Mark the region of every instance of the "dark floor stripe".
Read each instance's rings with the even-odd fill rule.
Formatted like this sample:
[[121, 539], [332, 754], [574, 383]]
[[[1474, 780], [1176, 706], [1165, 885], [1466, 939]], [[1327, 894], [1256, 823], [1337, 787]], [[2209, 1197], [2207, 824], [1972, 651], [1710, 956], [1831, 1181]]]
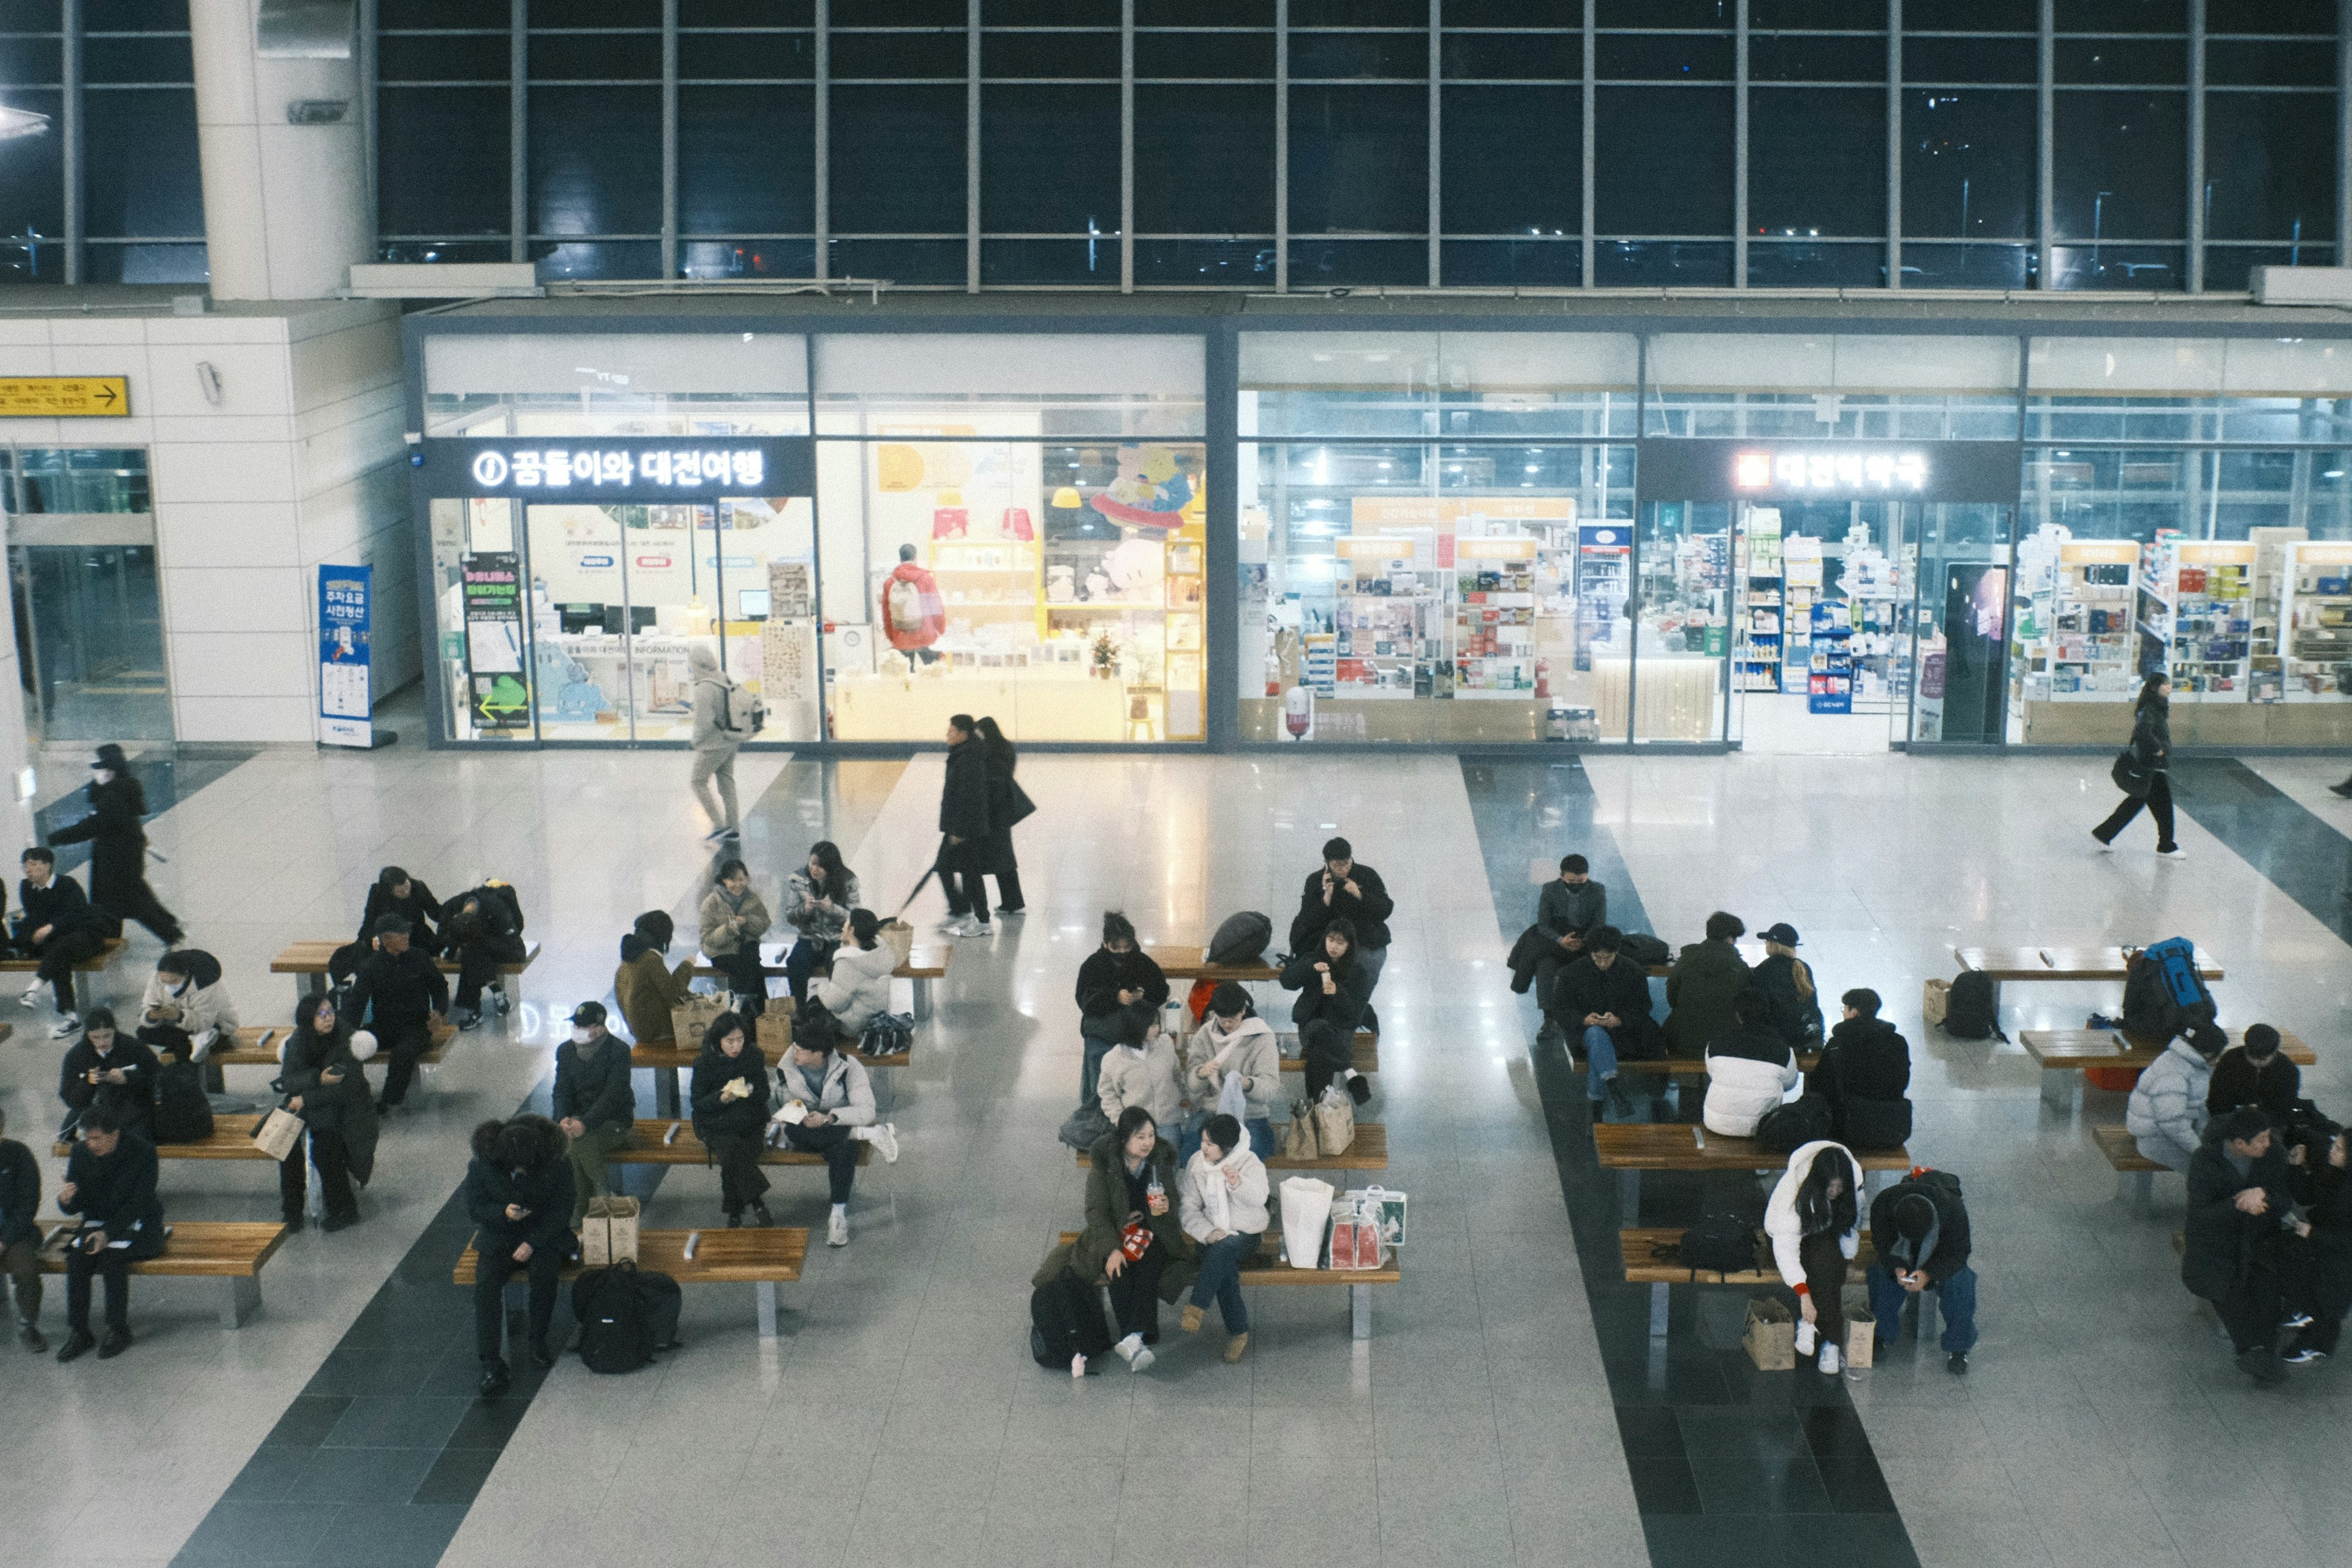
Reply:
[[[1623, 1282], [1616, 1187], [1593, 1157], [1583, 1076], [1560, 1051], [1529, 1047], [1626, 1458], [1652, 1559], [1661, 1568], [1705, 1568], [1757, 1563], [1870, 1563], [1874, 1568], [1915, 1568], [1918, 1561], [1843, 1383], [1811, 1372], [1759, 1373], [1738, 1346], [1737, 1293], [1695, 1290], [1675, 1291], [1671, 1336], [1657, 1352], [1648, 1335], [1648, 1288]], [[1532, 916], [1537, 889], [1528, 883], [1529, 860], [1581, 852], [1608, 890], [1611, 920], [1624, 930], [1650, 930], [1640, 897], [1610, 835], [1595, 826], [1591, 784], [1579, 764], [1464, 759], [1461, 765], [1506, 947]], [[1745, 1179], [1644, 1173], [1643, 1213], [1654, 1225], [1696, 1218], [1706, 1188]], [[1531, 996], [1518, 999], [1530, 1039], [1538, 1020]]]
[[[524, 1355], [514, 1359], [512, 1389], [497, 1401], [478, 1397], [471, 1292], [450, 1284], [450, 1272], [474, 1229], [458, 1193], [450, 1195], [173, 1560], [174, 1568], [306, 1568], [318, 1563], [365, 1563], [374, 1568], [433, 1568], [446, 1551], [544, 1378]], [[746, 838], [764, 870], [798, 864], [809, 840], [832, 831], [856, 841], [870, 826], [904, 763], [793, 762], [745, 815]], [[663, 1166], [621, 1167], [624, 1190], [644, 1199], [659, 1189]], [[548, 1113], [552, 1077], [541, 1080], [520, 1109]], [[640, 1078], [639, 1115], [654, 1115], [648, 1074]], [[559, 1335], [569, 1319], [566, 1301], [555, 1319]], [[268, 1333], [266, 1314], [248, 1332]]]
[[2170, 772], [2177, 810], [2219, 838], [2315, 919], [2346, 940], [2352, 942], [2352, 838], [2235, 759], [2198, 759], [2175, 763]]

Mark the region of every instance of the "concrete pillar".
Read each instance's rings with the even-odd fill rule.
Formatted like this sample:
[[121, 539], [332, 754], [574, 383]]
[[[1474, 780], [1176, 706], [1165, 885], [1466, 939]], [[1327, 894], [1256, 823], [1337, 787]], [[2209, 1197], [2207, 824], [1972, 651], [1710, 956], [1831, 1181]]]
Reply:
[[[319, 58], [338, 47], [331, 38], [304, 43], [271, 38], [267, 55], [259, 33], [262, 11], [293, 10], [276, 0], [192, 0], [190, 7], [202, 178], [212, 294], [222, 300], [308, 300], [331, 297], [346, 284], [349, 264], [370, 259], [357, 50], [347, 34], [339, 58]], [[346, 107], [339, 122], [318, 124], [289, 123], [289, 104], [339, 101]], [[278, 50], [305, 47], [311, 53], [294, 58]]]
[[[13, 595], [0, 592], [0, 864], [12, 879], [18, 854], [36, 841], [28, 803], [20, 796], [19, 781], [30, 762], [24, 700], [24, 672], [20, 663], [13, 618]], [[5, 512], [0, 512], [0, 535], [5, 532]]]

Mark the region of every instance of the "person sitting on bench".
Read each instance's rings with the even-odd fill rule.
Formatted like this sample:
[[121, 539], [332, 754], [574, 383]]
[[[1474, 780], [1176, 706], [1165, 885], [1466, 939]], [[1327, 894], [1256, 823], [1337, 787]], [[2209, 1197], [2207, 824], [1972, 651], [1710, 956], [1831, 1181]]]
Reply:
[[52, 987], [58, 1020], [50, 1031], [50, 1038], [68, 1038], [80, 1029], [74, 976], [75, 965], [100, 956], [120, 926], [105, 911], [89, 903], [75, 877], [57, 874], [54, 851], [37, 846], [25, 850], [19, 859], [24, 874], [18, 889], [19, 913], [13, 928], [14, 945], [37, 962], [36, 980], [19, 997], [23, 1007], [36, 1007], [43, 984]]
[[1708, 1079], [1702, 1116], [1706, 1129], [1727, 1137], [1751, 1138], [1762, 1116], [1782, 1102], [1788, 1090], [1796, 1086], [1800, 1074], [1790, 1045], [1773, 1027], [1773, 1001], [1761, 991], [1751, 987], [1739, 992], [1733, 999], [1733, 1025], [1706, 1046], [1706, 1057]]
[[789, 1147], [814, 1152], [824, 1156], [829, 1175], [828, 1245], [840, 1247], [848, 1244], [847, 1205], [856, 1172], [858, 1142], [873, 1142], [887, 1163], [898, 1159], [898, 1146], [892, 1124], [877, 1121], [870, 1079], [864, 1065], [822, 1037], [793, 1040], [779, 1066], [777, 1089], [784, 1102], [773, 1118]]
[[1261, 1161], [1273, 1155], [1276, 1145], [1271, 1121], [1272, 1107], [1280, 1089], [1281, 1058], [1273, 1028], [1255, 1013], [1247, 990], [1236, 982], [1220, 982], [1211, 994], [1201, 1026], [1191, 1037], [1183, 1051], [1186, 1095], [1198, 1107], [1180, 1143], [1180, 1156], [1188, 1160], [1197, 1148], [1202, 1127], [1213, 1112], [1226, 1075], [1239, 1074], [1245, 1106], [1242, 1121], [1253, 1151]]
[[1304, 881], [1298, 910], [1289, 930], [1289, 948], [1294, 956], [1315, 952], [1318, 937], [1337, 922], [1347, 921], [1359, 966], [1363, 972], [1360, 986], [1367, 1007], [1384, 964], [1391, 936], [1386, 922], [1395, 908], [1377, 870], [1355, 859], [1349, 841], [1334, 837], [1322, 847], [1323, 864]]
[[152, 1142], [155, 1088], [160, 1064], [152, 1051], [135, 1038], [121, 1034], [110, 1008], [90, 1008], [81, 1037], [63, 1055], [58, 1092], [68, 1110], [59, 1136], [71, 1137], [76, 1125], [101, 1106], [112, 1111], [120, 1126]]
[[814, 843], [803, 868], [788, 877], [783, 918], [799, 933], [785, 960], [787, 985], [796, 1004], [806, 998], [811, 974], [831, 963], [843, 940], [845, 922], [860, 898], [857, 878], [844, 865], [837, 846], [829, 840]]
[[2276, 1148], [2267, 1115], [2256, 1107], [2242, 1107], [2214, 1120], [2188, 1167], [2187, 1224], [2180, 1279], [2189, 1291], [2211, 1303], [2233, 1345], [2239, 1368], [2262, 1384], [2279, 1383], [2286, 1373], [2274, 1348], [2283, 1310], [2279, 1253], [2283, 1221], [2291, 1214], [2290, 1172], [2285, 1157]]
[[436, 929], [445, 917], [442, 906], [421, 879], [413, 878], [404, 868], [387, 865], [369, 889], [356, 938], [331, 954], [328, 973], [331, 984], [347, 981], [369, 952], [377, 920], [385, 913], [398, 914], [410, 922], [412, 944], [432, 958], [439, 953], [445, 942]]
[[512, 1006], [500, 966], [525, 962], [529, 952], [521, 937], [522, 917], [515, 890], [504, 882], [492, 881], [462, 895], [447, 907], [444, 931], [445, 946], [460, 966], [454, 1016], [459, 1030], [469, 1030], [479, 1025], [482, 993], [486, 986], [492, 990], [498, 1013], [507, 1015]]
[[[158, 1157], [153, 1144], [129, 1128], [113, 1107], [100, 1104], [85, 1116], [58, 1192], [59, 1211], [81, 1220], [68, 1251], [68, 1337], [57, 1358], [70, 1363], [96, 1346], [100, 1359], [110, 1359], [130, 1347], [128, 1275], [131, 1264], [161, 1255], [165, 1242], [163, 1210], [158, 1193]], [[92, 1274], [103, 1275], [106, 1284], [104, 1341], [92, 1337], [89, 1321]]]
[[1635, 1107], [1619, 1079], [1620, 1061], [1654, 1057], [1659, 1035], [1652, 1012], [1648, 978], [1641, 966], [1622, 958], [1622, 937], [1618, 929], [1605, 924], [1593, 929], [1584, 939], [1582, 955], [1560, 972], [1553, 1004], [1572, 1050], [1584, 1056], [1592, 1124], [1601, 1124], [1605, 1106], [1622, 1121], [1631, 1120]]
[[47, 1351], [47, 1342], [37, 1325], [44, 1292], [39, 1259], [42, 1233], [36, 1219], [41, 1197], [41, 1173], [38, 1162], [26, 1143], [6, 1139], [5, 1106], [0, 1106], [0, 1273], [5, 1273], [13, 1288], [20, 1342], [36, 1354]]
[[285, 1108], [301, 1119], [307, 1134], [280, 1164], [281, 1216], [290, 1230], [301, 1230], [306, 1221], [307, 1166], [315, 1165], [320, 1174], [323, 1204], [322, 1230], [331, 1234], [358, 1222], [358, 1208], [352, 1184], [365, 1184], [372, 1177], [378, 1126], [363, 1063], [374, 1054], [377, 1043], [372, 1032], [348, 1032], [330, 996], [310, 994], [298, 1003], [294, 1023], [280, 1048], [280, 1073], [274, 1086], [286, 1098]]
[[1533, 928], [1540, 941], [1533, 960], [1532, 983], [1538, 1006], [1545, 1017], [1544, 1035], [1538, 1044], [1556, 1045], [1579, 1034], [1558, 1004], [1557, 992], [1562, 974], [1586, 952], [1589, 935], [1607, 922], [1606, 887], [1590, 878], [1587, 858], [1572, 853], [1560, 859], [1558, 877], [1540, 888]]
[[183, 949], [166, 952], [158, 962], [142, 996], [137, 1038], [158, 1053], [176, 1054], [200, 1062], [224, 1037], [235, 1037], [239, 1026], [236, 1006], [223, 981], [221, 965], [214, 956], [201, 950]]
[[1664, 1026], [1671, 1056], [1686, 1057], [1702, 1056], [1709, 1043], [1732, 1025], [1734, 997], [1748, 987], [1752, 974], [1735, 944], [1747, 930], [1738, 917], [1718, 910], [1706, 917], [1704, 942], [1685, 946], [1665, 981], [1670, 1014]]
[[761, 955], [760, 942], [772, 922], [768, 909], [751, 885], [750, 873], [742, 859], [730, 858], [719, 863], [714, 883], [698, 908], [699, 940], [702, 952], [725, 977], [730, 987], [733, 1011], [754, 1019], [764, 1011], [767, 984]]
[[1173, 1044], [1161, 1026], [1160, 1012], [1138, 1003], [1121, 1014], [1118, 1041], [1104, 1059], [1099, 1079], [1098, 1099], [1103, 1118], [1114, 1123], [1129, 1105], [1139, 1105], [1150, 1114], [1156, 1125], [1173, 1127], [1181, 1124], [1183, 1097], [1180, 1061]]
[[1793, 1153], [1769, 1202], [1765, 1225], [1782, 1281], [1797, 1294], [1801, 1320], [1795, 1329], [1795, 1354], [1801, 1359], [1813, 1355], [1818, 1345], [1818, 1370], [1832, 1376], [1842, 1370], [1843, 1332], [1843, 1289], [1849, 1265], [1859, 1250], [1861, 1168], [1848, 1151], [1826, 1139], [1803, 1145]]
[[571, 1016], [571, 1037], [557, 1047], [552, 1104], [556, 1123], [570, 1140], [567, 1153], [574, 1173], [575, 1196], [569, 1216], [570, 1229], [579, 1230], [591, 1202], [605, 1193], [605, 1164], [610, 1155], [627, 1144], [633, 1129], [635, 1104], [628, 1047], [606, 1030], [607, 1012], [599, 1002], [579, 1004]]
[[1136, 1373], [1146, 1370], [1156, 1359], [1150, 1346], [1159, 1341], [1158, 1309], [1163, 1300], [1173, 1303], [1199, 1274], [1197, 1247], [1183, 1228], [1179, 1210], [1179, 1180], [1174, 1150], [1145, 1110], [1132, 1105], [1091, 1149], [1085, 1190], [1085, 1226], [1072, 1254], [1071, 1265], [1084, 1280], [1107, 1279], [1118, 1337], [1112, 1347]]
[[854, 1042], [861, 1038], [869, 1022], [888, 1010], [891, 981], [897, 963], [897, 952], [878, 940], [879, 921], [871, 910], [852, 910], [844, 928], [845, 939], [833, 952], [831, 975], [813, 977], [810, 994], [831, 1016], [839, 1037]]
[[2302, 1126], [2288, 1157], [2296, 1197], [2305, 1206], [2303, 1218], [2290, 1222], [2299, 1239], [2287, 1254], [2290, 1266], [2285, 1271], [2291, 1320], [2305, 1320], [2294, 1346], [2284, 1358], [2291, 1365], [2305, 1365], [2327, 1359], [2337, 1346], [2346, 1312], [2352, 1308], [2352, 1154], [2347, 1131], [2324, 1122]]
[[1081, 963], [1075, 988], [1075, 999], [1081, 1014], [1080, 1031], [1084, 1041], [1080, 1103], [1087, 1106], [1097, 1102], [1099, 1072], [1103, 1057], [1118, 1040], [1118, 1016], [1124, 1008], [1140, 1002], [1155, 1009], [1164, 1006], [1169, 995], [1169, 983], [1157, 963], [1139, 947], [1135, 928], [1121, 912], [1111, 910], [1102, 917], [1102, 945]]
[[673, 1047], [683, 1043], [676, 1040], [671, 1013], [690, 995], [693, 958], [689, 954], [672, 966], [665, 957], [675, 935], [674, 921], [666, 911], [649, 910], [636, 917], [631, 932], [621, 939], [621, 962], [614, 978], [614, 992], [634, 1042], [645, 1047]]
[[1769, 1025], [1796, 1053], [1819, 1048], [1823, 1032], [1823, 1018], [1812, 970], [1795, 953], [1801, 939], [1794, 926], [1781, 921], [1760, 933], [1768, 955], [1754, 967], [1748, 985], [1764, 992], [1772, 1004]]
[[1852, 1149], [1877, 1150], [1900, 1148], [1910, 1136], [1914, 1111], [1906, 1095], [1910, 1071], [1907, 1043], [1892, 1023], [1878, 1016], [1883, 1001], [1873, 989], [1856, 988], [1843, 994], [1843, 1014], [1807, 1082], [1807, 1089], [1822, 1093], [1831, 1105], [1833, 1136]]
[[1971, 1248], [1969, 1218], [1956, 1176], [1923, 1169], [1879, 1194], [1869, 1211], [1875, 1260], [1866, 1275], [1875, 1322], [1875, 1349], [1884, 1354], [1899, 1338], [1903, 1306], [1927, 1289], [1937, 1289], [1944, 1321], [1940, 1342], [1949, 1373], [1959, 1376], [1969, 1370], [1968, 1356], [1978, 1338], [1975, 1324], [1976, 1277], [1969, 1263]]
[[1335, 1078], [1343, 1081], [1349, 1095], [1360, 1105], [1370, 1100], [1370, 1083], [1353, 1066], [1353, 1036], [1365, 1023], [1373, 975], [1358, 947], [1355, 928], [1350, 921], [1339, 917], [1323, 927], [1314, 948], [1293, 956], [1277, 979], [1281, 987], [1299, 993], [1291, 1016], [1299, 1031], [1308, 1100], [1314, 1101]]
[[1179, 1185], [1181, 1226], [1201, 1250], [1200, 1272], [1179, 1321], [1183, 1332], [1197, 1332], [1204, 1320], [1204, 1306], [1216, 1302], [1229, 1338], [1223, 1357], [1228, 1363], [1238, 1363], [1248, 1350], [1249, 1321], [1239, 1279], [1240, 1269], [1256, 1257], [1268, 1224], [1269, 1179], [1264, 1164], [1251, 1150], [1236, 1118], [1222, 1113], [1210, 1117], [1203, 1126], [1199, 1148], [1184, 1164]]
[[751, 1026], [737, 1014], [721, 1012], [707, 1028], [692, 1074], [689, 1094], [695, 1133], [719, 1168], [722, 1206], [729, 1228], [740, 1227], [747, 1205], [759, 1227], [774, 1224], [763, 1200], [771, 1184], [758, 1165], [770, 1109], [770, 1077], [763, 1051], [750, 1040]]
[[374, 951], [360, 963], [348, 994], [344, 1016], [355, 1025], [366, 1021], [389, 1058], [383, 1089], [375, 1109], [380, 1118], [403, 1104], [419, 1059], [432, 1044], [434, 1018], [446, 1019], [449, 1004], [448, 985], [433, 960], [409, 945], [410, 928], [404, 917], [388, 913], [378, 920]]
[[2198, 1025], [2188, 1035], [2172, 1039], [2162, 1053], [2141, 1073], [2127, 1100], [2126, 1121], [2142, 1156], [2174, 1171], [2185, 1173], [2201, 1144], [2209, 1115], [2206, 1106], [2213, 1061], [2226, 1043], [2226, 1035], [2211, 1025]]
[[2300, 1091], [2300, 1068], [2280, 1050], [2281, 1037], [2275, 1027], [2259, 1022], [2245, 1028], [2242, 1045], [2223, 1050], [2212, 1067], [2205, 1100], [2208, 1114], [2217, 1116], [2248, 1104], [2255, 1106], [2270, 1116], [2274, 1131], [2284, 1131]]
[[527, 1268], [529, 1282], [528, 1346], [532, 1363], [543, 1369], [554, 1364], [548, 1337], [557, 1301], [561, 1271], [578, 1247], [568, 1223], [573, 1186], [562, 1131], [545, 1118], [524, 1113], [508, 1121], [493, 1119], [478, 1123], [471, 1136], [472, 1157], [461, 1194], [467, 1215], [476, 1226], [477, 1276], [474, 1290], [478, 1356], [483, 1369], [478, 1390], [485, 1397], [498, 1397], [510, 1386], [510, 1370], [502, 1354], [505, 1289], [515, 1268]]

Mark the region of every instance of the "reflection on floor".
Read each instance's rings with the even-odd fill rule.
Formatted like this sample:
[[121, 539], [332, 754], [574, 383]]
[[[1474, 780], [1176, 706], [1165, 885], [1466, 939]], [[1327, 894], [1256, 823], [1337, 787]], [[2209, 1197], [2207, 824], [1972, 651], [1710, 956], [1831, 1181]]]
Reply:
[[1900, 736], [1899, 719], [1885, 711], [1831, 714], [1811, 712], [1806, 696], [1783, 693], [1750, 693], [1740, 697], [1742, 749], [1760, 753], [1868, 754], [1886, 752], [1891, 736]]

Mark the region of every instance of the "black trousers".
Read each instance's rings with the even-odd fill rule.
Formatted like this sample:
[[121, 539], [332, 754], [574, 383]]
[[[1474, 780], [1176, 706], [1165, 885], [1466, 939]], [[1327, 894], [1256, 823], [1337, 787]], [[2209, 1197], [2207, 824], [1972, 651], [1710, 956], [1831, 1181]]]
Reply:
[[55, 935], [34, 951], [39, 961], [36, 978], [51, 984], [58, 1010], [62, 1013], [77, 1012], [74, 965], [97, 956], [102, 952], [105, 940], [92, 933], [77, 931]]
[[824, 1157], [829, 1174], [830, 1203], [845, 1205], [853, 1189], [859, 1151], [857, 1142], [851, 1137], [852, 1130], [836, 1122], [813, 1130], [798, 1125], [786, 1125], [787, 1141], [793, 1148], [820, 1152]]
[[1159, 1283], [1167, 1260], [1166, 1248], [1155, 1240], [1139, 1260], [1129, 1262], [1108, 1284], [1108, 1292], [1117, 1319], [1117, 1332], [1121, 1338], [1129, 1333], [1139, 1333], [1147, 1343], [1156, 1342], [1160, 1336], [1158, 1315], [1160, 1304]]
[[2338, 1233], [2315, 1231], [2313, 1240], [2288, 1243], [2282, 1250], [2281, 1271], [2284, 1300], [2293, 1309], [2310, 1315], [2315, 1321], [2299, 1333], [2297, 1348], [2313, 1348], [2332, 1355], [2336, 1350], [2347, 1311], [2352, 1310], [2352, 1248], [2336, 1246]]
[[520, 938], [509, 936], [487, 938], [460, 944], [456, 952], [460, 966], [455, 1005], [471, 1011], [478, 1011], [483, 989], [498, 981], [500, 964], [522, 962], [528, 952]]
[[1319, 1098], [1324, 1089], [1352, 1068], [1353, 1051], [1352, 1034], [1328, 1021], [1316, 1018], [1301, 1027], [1300, 1035], [1307, 1093], [1309, 1103]]
[[1844, 1342], [1843, 1290], [1850, 1263], [1843, 1254], [1839, 1234], [1833, 1229], [1804, 1237], [1800, 1243], [1800, 1258], [1809, 1292], [1816, 1311], [1816, 1324], [1823, 1343], [1835, 1343], [1843, 1350]]
[[315, 1162], [320, 1173], [326, 1215], [338, 1220], [356, 1217], [356, 1200], [350, 1182], [347, 1148], [340, 1131], [312, 1128], [308, 1131], [307, 1152], [301, 1142], [280, 1164], [281, 1215], [290, 1223], [303, 1213], [307, 1189], [307, 1165]]
[[2104, 842], [2112, 842], [2145, 806], [2153, 817], [2158, 835], [2158, 850], [2164, 851], [2176, 847], [2174, 806], [2167, 773], [2159, 772], [2154, 775], [2149, 794], [2144, 798], [2126, 795], [2109, 816], [2093, 833]]
[[764, 1013], [767, 981], [757, 942], [748, 942], [732, 953], [709, 955], [712, 964], [727, 977], [730, 990], [744, 1001], [740, 1011], [743, 1016], [756, 1017]]
[[126, 924], [135, 921], [144, 926], [168, 947], [177, 947], [184, 933], [180, 921], [160, 901], [143, 878], [136, 878], [120, 886], [109, 885], [101, 894], [93, 881], [93, 900]]
[[985, 924], [992, 915], [983, 875], [991, 868], [992, 850], [986, 840], [969, 840], [954, 846], [942, 845], [938, 862], [942, 885], [950, 915], [961, 917], [967, 914]]
[[[763, 1143], [758, 1132], [712, 1132], [704, 1138], [705, 1147], [719, 1169], [723, 1212], [731, 1216], [740, 1215], [749, 1205], [762, 1198], [771, 1184], [757, 1162]], [[834, 1201], [846, 1201], [845, 1195]]]
[[106, 1285], [105, 1322], [110, 1329], [128, 1329], [128, 1276], [132, 1258], [131, 1247], [104, 1247], [94, 1254], [78, 1247], [67, 1252], [68, 1321], [69, 1330], [89, 1331], [92, 1275], [103, 1275]]
[[376, 1026], [376, 1033], [388, 1062], [381, 1102], [393, 1108], [401, 1105], [416, 1071], [419, 1058], [430, 1047], [431, 1040], [427, 1024], [421, 1022], [404, 1026]]
[[560, 1273], [566, 1260], [561, 1247], [535, 1247], [529, 1261], [519, 1265], [514, 1261], [512, 1246], [498, 1249], [485, 1248], [479, 1257], [475, 1291], [475, 1308], [478, 1355], [484, 1363], [501, 1359], [504, 1289], [516, 1267], [527, 1269], [529, 1296], [528, 1322], [530, 1343], [543, 1343], [551, 1327], [559, 1293]]
[[6, 1275], [13, 1288], [19, 1322], [29, 1325], [37, 1321], [45, 1289], [39, 1266], [37, 1241], [23, 1241], [0, 1248], [0, 1272]]
[[988, 851], [990, 872], [996, 878], [998, 892], [997, 906], [1003, 911], [1021, 910], [1026, 907], [1015, 853], [1009, 831], [992, 836]]

